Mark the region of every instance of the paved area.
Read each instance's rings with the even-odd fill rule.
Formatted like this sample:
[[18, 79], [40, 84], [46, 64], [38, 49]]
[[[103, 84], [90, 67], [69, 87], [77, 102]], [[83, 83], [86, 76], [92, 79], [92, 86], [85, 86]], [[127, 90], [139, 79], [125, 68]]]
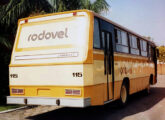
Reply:
[[118, 107], [117, 102], [115, 102], [108, 104], [104, 106], [91, 107], [82, 109], [78, 108], [64, 108], [56, 109], [59, 107], [51, 106], [42, 106], [36, 107], [29, 109], [29, 108], [22, 110], [15, 111], [10, 113], [0, 114], [0, 120], [89, 120], [93, 119], [98, 120], [165, 120], [165, 107], [164, 109], [165, 103], [165, 75], [160, 75], [162, 76], [158, 76], [158, 83], [155, 85], [151, 87], [151, 94], [147, 96], [142, 92], [132, 95], [131, 95], [128, 103], [126, 107], [122, 108]]
[[30, 106], [24, 109], [18, 110], [11, 112], [0, 114], [0, 120], [31, 120], [29, 119], [28, 118], [28, 117], [37, 115], [49, 112], [50, 111], [56, 110], [62, 107], [54, 106]]

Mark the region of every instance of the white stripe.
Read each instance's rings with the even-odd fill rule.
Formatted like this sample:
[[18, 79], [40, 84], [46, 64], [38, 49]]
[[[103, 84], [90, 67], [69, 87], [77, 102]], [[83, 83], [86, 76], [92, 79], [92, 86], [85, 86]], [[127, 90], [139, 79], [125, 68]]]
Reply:
[[43, 21], [57, 19], [67, 17], [72, 17], [74, 15], [71, 13], [67, 14], [63, 14], [50, 16], [43, 17], [30, 19], [29, 18], [28, 22], [36, 22], [41, 21], [39, 22]]
[[70, 52], [66, 53], [61, 53], [49, 54], [37, 55], [33, 55], [19, 56], [15, 56], [15, 60], [27, 60], [38, 59], [42, 59], [57, 58], [63, 58], [74, 57], [78, 57], [78, 52]]
[[[66, 14], [54, 15], [42, 17], [29, 19], [28, 20], [29, 24], [31, 22], [37, 22], [49, 20], [62, 18], [67, 17], [72, 17], [73, 15], [73, 13], [68, 13]], [[84, 15], [84, 16], [88, 14], [85, 12], [78, 12], [77, 14], [78, 16], [83, 15]], [[19, 22], [21, 23], [19, 24], [22, 24], [26, 22], [23, 20]]]
[[[60, 106], [76, 107], [86, 107], [91, 105], [91, 98], [56, 98], [52, 97], [54, 98], [48, 97], [16, 97], [8, 96], [7, 99], [7, 103], [10, 104], [22, 104], [22, 102], [20, 102], [20, 101], [24, 101], [24, 99], [27, 99], [27, 104], [30, 105], [57, 105], [56, 102], [58, 99], [60, 102]], [[21, 100], [19, 101], [17, 100]], [[23, 104], [25, 104], [24, 102]]]

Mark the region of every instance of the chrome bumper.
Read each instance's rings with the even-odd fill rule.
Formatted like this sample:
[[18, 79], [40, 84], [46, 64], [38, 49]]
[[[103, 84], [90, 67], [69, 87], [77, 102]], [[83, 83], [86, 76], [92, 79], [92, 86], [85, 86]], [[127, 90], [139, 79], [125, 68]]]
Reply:
[[23, 97], [11, 96], [7, 96], [7, 104], [16, 104], [31, 105], [56, 105], [61, 106], [76, 107], [86, 107], [91, 105], [91, 99], [89, 98], [58, 98], [42, 97]]

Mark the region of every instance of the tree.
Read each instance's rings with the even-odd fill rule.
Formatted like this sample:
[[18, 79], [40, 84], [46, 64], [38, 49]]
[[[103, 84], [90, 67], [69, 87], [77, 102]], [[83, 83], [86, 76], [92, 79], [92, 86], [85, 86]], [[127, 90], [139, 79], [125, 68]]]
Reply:
[[30, 15], [32, 12], [41, 13], [61, 12], [64, 11], [80, 9], [87, 9], [92, 10], [98, 13], [99, 13], [106, 10], [107, 11], [109, 6], [106, 0], [97, 0], [94, 2], [93, 3], [89, 0], [10, 0], [9, 4], [1, 6], [0, 11], [0, 15], [1, 15], [0, 19], [1, 19], [0, 23], [3, 24], [10, 26], [12, 23], [17, 23], [17, 20], [22, 17], [26, 17]]
[[50, 0], [50, 2], [54, 7], [54, 11], [57, 12], [65, 11], [70, 10], [82, 9], [86, 9], [91, 10], [97, 13], [101, 13], [103, 11], [107, 11], [109, 7], [108, 2], [107, 4], [106, 0], [96, 0], [93, 2], [90, 1], [92, 0], [55, 0], [57, 1], [53, 0]]
[[9, 0], [0, 0], [0, 5], [3, 5], [9, 3]]
[[1, 18], [0, 24], [4, 26], [10, 27], [10, 25], [16, 24], [19, 18], [26, 17], [27, 17], [33, 12], [40, 12], [44, 10], [46, 12], [51, 12], [52, 9], [50, 3], [46, 0], [10, 0], [10, 1], [7, 5], [3, 5], [0, 10], [0, 16], [1, 14], [0, 20]]
[[158, 57], [159, 62], [161, 62], [165, 63], [165, 46], [160, 46], [159, 48], [158, 46], [159, 52], [159, 59]]
[[143, 36], [144, 38], [150, 41], [154, 42], [154, 39], [152, 37], [148, 36]]

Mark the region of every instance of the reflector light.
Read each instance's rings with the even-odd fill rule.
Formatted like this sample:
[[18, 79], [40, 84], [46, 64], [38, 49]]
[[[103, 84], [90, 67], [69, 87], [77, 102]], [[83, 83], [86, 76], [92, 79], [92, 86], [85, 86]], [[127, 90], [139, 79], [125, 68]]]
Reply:
[[73, 12], [73, 16], [76, 16], [77, 14], [77, 12]]
[[16, 89], [12, 88], [11, 92], [13, 93], [11, 94], [24, 94], [24, 89]]
[[65, 89], [65, 95], [81, 95], [81, 90], [73, 89]]
[[73, 95], [80, 95], [80, 93], [81, 95], [80, 90], [73, 90]]
[[29, 22], [28, 21], [28, 19], [25, 19], [25, 23]]

